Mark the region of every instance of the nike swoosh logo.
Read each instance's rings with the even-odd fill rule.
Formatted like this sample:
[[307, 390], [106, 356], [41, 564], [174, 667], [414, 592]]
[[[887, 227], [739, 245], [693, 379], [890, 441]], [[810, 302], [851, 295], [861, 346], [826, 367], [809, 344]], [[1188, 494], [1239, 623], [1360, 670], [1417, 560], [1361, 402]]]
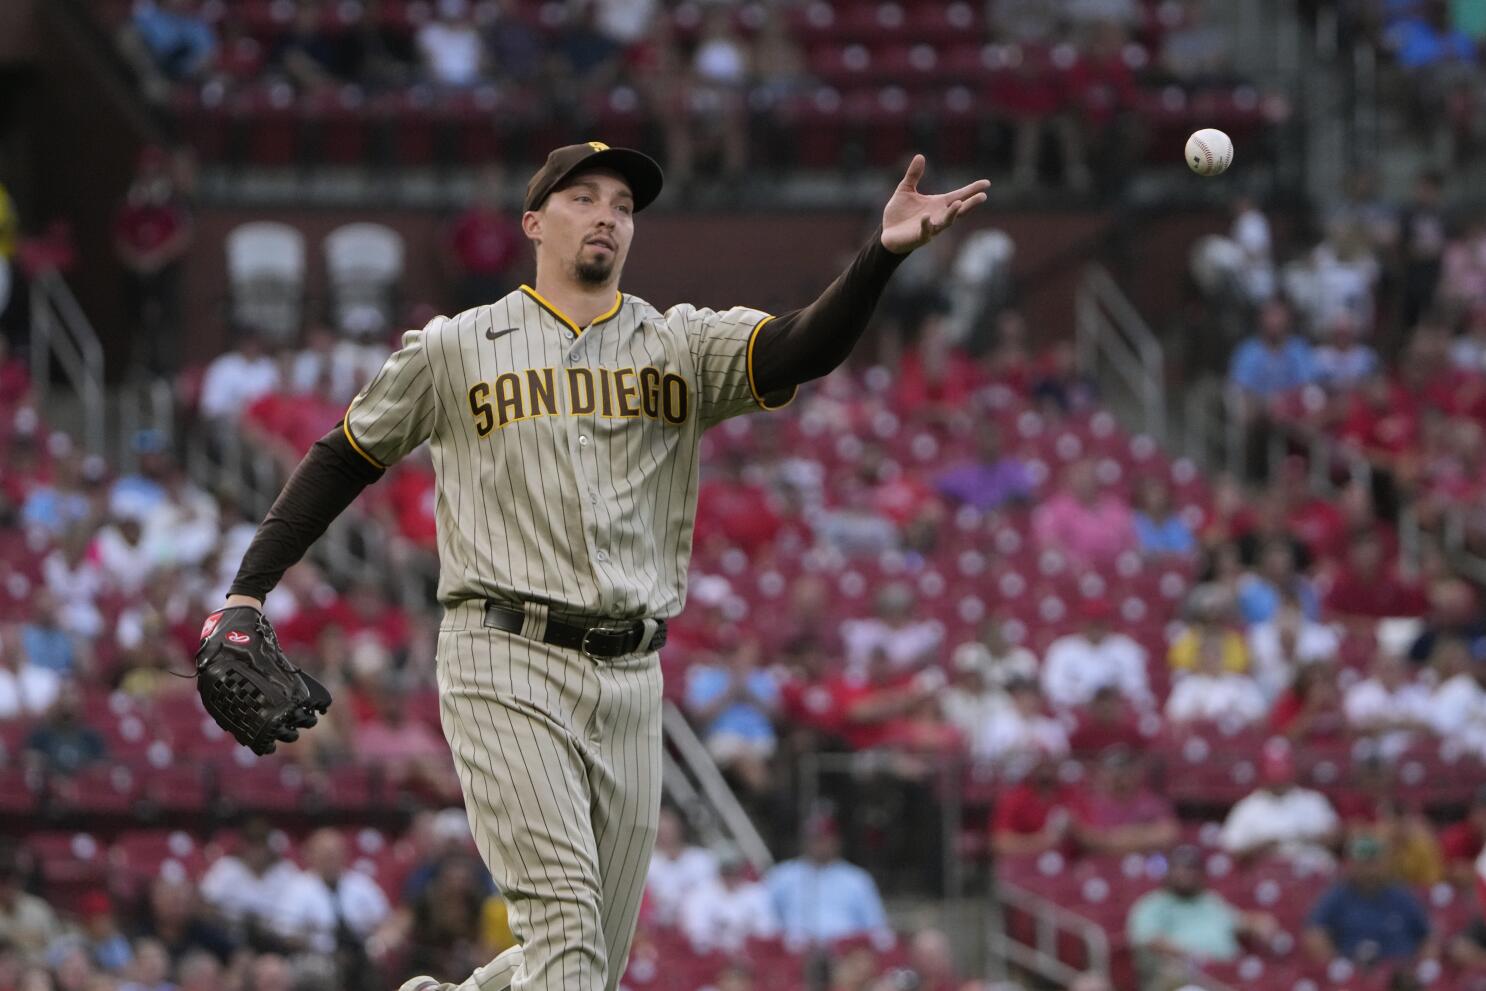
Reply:
[[486, 334], [487, 340], [493, 341], [505, 335], [516, 332], [519, 328], [513, 327], [497, 330], [491, 328], [487, 329]]

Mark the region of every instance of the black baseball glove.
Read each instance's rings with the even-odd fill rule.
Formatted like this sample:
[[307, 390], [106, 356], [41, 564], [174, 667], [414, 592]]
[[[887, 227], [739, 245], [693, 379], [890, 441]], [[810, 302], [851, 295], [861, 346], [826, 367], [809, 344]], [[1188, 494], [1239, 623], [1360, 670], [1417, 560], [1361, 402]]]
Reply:
[[261, 755], [273, 752], [278, 741], [291, 742], [297, 739], [300, 729], [316, 725], [318, 713], [325, 713], [333, 700], [323, 685], [291, 664], [278, 645], [276, 634], [265, 615], [250, 606], [235, 606], [212, 613], [205, 622], [196, 659], [198, 690], [205, 709], [222, 728], [232, 733], [236, 740]]

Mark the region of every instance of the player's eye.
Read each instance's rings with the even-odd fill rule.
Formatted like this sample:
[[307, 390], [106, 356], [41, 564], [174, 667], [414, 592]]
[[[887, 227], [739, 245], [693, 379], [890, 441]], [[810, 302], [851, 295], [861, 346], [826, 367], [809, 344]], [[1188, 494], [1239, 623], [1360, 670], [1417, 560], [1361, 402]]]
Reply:
[[632, 207], [626, 204], [617, 207], [618, 212], [627, 215], [632, 214]]

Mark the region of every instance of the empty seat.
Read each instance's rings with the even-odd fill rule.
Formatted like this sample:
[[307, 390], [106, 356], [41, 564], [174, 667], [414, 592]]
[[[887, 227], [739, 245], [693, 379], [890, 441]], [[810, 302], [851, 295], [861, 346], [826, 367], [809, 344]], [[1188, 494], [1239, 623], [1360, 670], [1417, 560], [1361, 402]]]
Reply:
[[370, 223], [353, 223], [339, 227], [326, 236], [323, 246], [332, 299], [332, 315], [337, 328], [358, 337], [375, 337], [381, 335], [391, 324], [395, 294], [404, 269], [404, 245], [401, 235], [385, 225]]
[[287, 224], [263, 221], [244, 224], [231, 231], [226, 238], [227, 265], [231, 289], [231, 312], [234, 323], [280, 342], [288, 341], [298, 331], [302, 316], [305, 273], [305, 245], [302, 233]]

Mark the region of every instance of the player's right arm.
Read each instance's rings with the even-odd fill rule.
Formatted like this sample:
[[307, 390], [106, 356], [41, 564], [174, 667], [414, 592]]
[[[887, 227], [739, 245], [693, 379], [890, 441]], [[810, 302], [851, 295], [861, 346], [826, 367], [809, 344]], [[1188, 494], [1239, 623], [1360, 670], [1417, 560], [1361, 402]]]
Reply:
[[422, 330], [404, 333], [402, 345], [350, 405], [343, 420], [315, 444], [294, 471], [250, 543], [229, 592], [227, 606], [248, 605], [261, 610], [267, 594], [368, 484], [378, 481], [389, 467], [429, 437], [433, 428], [437, 403], [425, 343], [426, 335], [436, 331], [445, 319], [439, 316]]

